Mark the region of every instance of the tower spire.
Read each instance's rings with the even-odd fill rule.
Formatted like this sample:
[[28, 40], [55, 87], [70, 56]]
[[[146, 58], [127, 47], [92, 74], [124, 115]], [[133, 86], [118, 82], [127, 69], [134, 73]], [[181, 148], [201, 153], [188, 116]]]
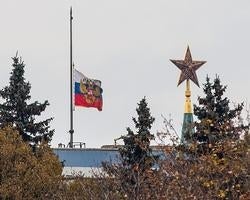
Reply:
[[185, 99], [184, 115], [182, 129], [181, 142], [184, 143], [185, 143], [186, 138], [188, 138], [193, 135], [194, 131], [192, 127], [193, 121], [193, 113], [191, 100], [191, 96], [190, 81], [188, 78], [186, 81]]
[[184, 116], [182, 128], [181, 142], [186, 144], [187, 139], [191, 137], [192, 137], [194, 131], [192, 127], [193, 119], [193, 115], [191, 99], [191, 95], [190, 80], [192, 80], [199, 88], [199, 84], [198, 79], [196, 74], [196, 70], [200, 68], [202, 65], [206, 63], [206, 61], [193, 61], [192, 58], [190, 50], [188, 45], [186, 52], [184, 60], [169, 60], [178, 67], [181, 71], [180, 78], [179, 77], [178, 87], [182, 82], [186, 81], [185, 99], [185, 103]]

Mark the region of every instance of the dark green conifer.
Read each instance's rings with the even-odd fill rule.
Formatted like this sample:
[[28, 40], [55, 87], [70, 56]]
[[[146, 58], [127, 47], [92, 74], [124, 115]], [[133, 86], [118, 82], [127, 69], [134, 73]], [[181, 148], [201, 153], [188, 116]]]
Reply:
[[147, 105], [146, 98], [144, 97], [138, 104], [138, 109], [137, 107], [136, 111], [138, 115], [138, 118], [133, 118], [133, 121], [137, 130], [135, 134], [130, 128], [127, 128], [128, 134], [124, 136], [122, 136], [123, 142], [124, 140], [124, 146], [119, 150], [122, 160], [124, 168], [125, 167], [131, 169], [138, 169], [143, 171], [147, 169], [150, 169], [154, 164], [156, 160], [156, 156], [152, 155], [152, 150], [150, 146], [150, 142], [153, 138], [154, 140], [154, 135], [150, 133], [150, 130], [155, 119], [151, 116], [150, 110]]
[[198, 120], [196, 123], [196, 130], [194, 136], [194, 140], [204, 144], [211, 145], [215, 143], [226, 139], [227, 138], [234, 139], [238, 139], [242, 130], [246, 127], [236, 122], [239, 118], [243, 107], [243, 103], [236, 105], [233, 110], [230, 107], [230, 101], [227, 97], [223, 97], [227, 87], [222, 85], [219, 76], [215, 76], [217, 77], [211, 83], [209, 77], [206, 78], [206, 82], [203, 86], [203, 90], [206, 96], [198, 98], [198, 105], [194, 105], [194, 115], [197, 116]]
[[47, 119], [43, 121], [37, 122], [35, 120], [35, 116], [40, 116], [41, 114], [49, 104], [46, 100], [43, 104], [36, 101], [33, 103], [28, 103], [31, 98], [30, 93], [31, 86], [30, 83], [25, 81], [24, 74], [24, 69], [25, 65], [22, 60], [17, 55], [13, 58], [13, 67], [9, 81], [9, 85], [0, 90], [0, 96], [3, 100], [0, 104], [0, 127], [11, 126], [18, 130], [19, 134], [22, 136], [23, 140], [28, 142], [31, 144], [37, 144], [43, 140], [47, 141], [49, 142], [53, 136], [54, 130], [50, 130], [49, 124], [52, 118]]

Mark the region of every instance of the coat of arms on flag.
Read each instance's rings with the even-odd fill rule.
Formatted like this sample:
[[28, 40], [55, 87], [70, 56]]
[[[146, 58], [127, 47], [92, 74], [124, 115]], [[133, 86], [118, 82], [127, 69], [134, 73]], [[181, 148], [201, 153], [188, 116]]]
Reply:
[[101, 87], [101, 81], [99, 80], [91, 79], [87, 77], [80, 72], [75, 69], [74, 68], [74, 72], [75, 92], [75, 106], [91, 107], [95, 107], [96, 108], [100, 111], [102, 110], [103, 101], [102, 100], [102, 93], [103, 91]]

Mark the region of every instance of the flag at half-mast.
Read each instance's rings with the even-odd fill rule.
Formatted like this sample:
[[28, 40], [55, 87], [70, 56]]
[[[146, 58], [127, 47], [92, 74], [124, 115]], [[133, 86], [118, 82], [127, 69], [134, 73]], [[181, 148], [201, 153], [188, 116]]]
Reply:
[[74, 95], [75, 93], [74, 99], [75, 97], [74, 103], [75, 101], [75, 106], [89, 107], [93, 107], [98, 109], [100, 111], [102, 110], [103, 102], [102, 97], [102, 93], [103, 91], [101, 87], [101, 81], [99, 80], [91, 79], [87, 77], [80, 72], [78, 70], [74, 69], [74, 84], [75, 90]]

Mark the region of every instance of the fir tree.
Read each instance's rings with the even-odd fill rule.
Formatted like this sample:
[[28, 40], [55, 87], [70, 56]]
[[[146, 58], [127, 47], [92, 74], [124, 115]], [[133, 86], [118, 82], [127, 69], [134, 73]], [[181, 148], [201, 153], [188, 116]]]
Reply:
[[136, 111], [138, 115], [138, 118], [133, 118], [133, 121], [137, 130], [136, 134], [129, 128], [127, 128], [128, 134], [121, 137], [123, 139], [124, 145], [119, 151], [122, 159], [122, 163], [125, 168], [132, 169], [137, 169], [143, 171], [151, 168], [154, 164], [156, 160], [156, 156], [152, 156], [152, 150], [150, 147], [150, 140], [154, 139], [154, 135], [149, 132], [155, 119], [151, 115], [150, 110], [147, 105], [145, 96], [138, 104], [138, 109], [137, 107]]
[[49, 130], [50, 128], [49, 124], [52, 118], [47, 119], [43, 121], [37, 122], [35, 120], [35, 116], [39, 116], [45, 109], [49, 104], [47, 100], [43, 103], [36, 102], [28, 104], [28, 102], [31, 98], [30, 93], [31, 86], [30, 83], [25, 81], [24, 74], [24, 69], [25, 65], [22, 60], [17, 55], [13, 58], [13, 67], [9, 81], [9, 85], [0, 90], [0, 97], [4, 100], [0, 105], [0, 127], [10, 126], [14, 127], [19, 133], [22, 136], [23, 140], [28, 142], [31, 144], [37, 144], [43, 140], [49, 142], [53, 136], [54, 130]]
[[199, 105], [194, 105], [194, 115], [196, 115], [198, 119], [196, 123], [196, 131], [193, 137], [194, 140], [206, 145], [211, 146], [211, 145], [224, 140], [228, 138], [233, 139], [238, 139], [242, 130], [247, 127], [235, 122], [239, 119], [243, 107], [243, 103], [236, 105], [234, 109], [231, 109], [229, 105], [231, 101], [227, 97], [223, 97], [227, 87], [222, 85], [219, 76], [215, 76], [217, 77], [211, 83], [209, 77], [206, 78], [206, 82], [203, 88], [205, 95], [204, 97], [199, 97], [198, 100]]
[[137, 130], [136, 133], [129, 128], [127, 128], [127, 135], [118, 138], [123, 140], [124, 144], [119, 150], [121, 161], [117, 164], [103, 163], [103, 168], [106, 173], [110, 176], [115, 178], [120, 184], [120, 192], [125, 193], [128, 199], [142, 199], [141, 197], [146, 195], [142, 192], [145, 191], [152, 190], [152, 183], [151, 185], [152, 178], [156, 176], [157, 172], [153, 170], [154, 164], [157, 164], [158, 156], [152, 154], [152, 150], [150, 146], [150, 141], [154, 139], [154, 135], [149, 132], [155, 119], [151, 115], [145, 97], [138, 103], [138, 107], [136, 110], [138, 117], [136, 118], [132, 118], [134, 123]]

